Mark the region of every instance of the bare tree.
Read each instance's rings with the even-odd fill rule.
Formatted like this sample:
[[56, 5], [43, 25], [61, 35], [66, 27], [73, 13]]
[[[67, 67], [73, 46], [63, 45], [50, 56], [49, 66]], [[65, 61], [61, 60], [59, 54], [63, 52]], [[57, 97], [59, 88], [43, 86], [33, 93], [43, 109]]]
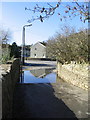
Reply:
[[5, 44], [9, 43], [8, 42], [11, 38], [11, 32], [8, 30], [6, 30], [0, 29], [0, 43]]
[[40, 20], [42, 23], [44, 19], [48, 18], [53, 15], [54, 15], [57, 9], [59, 9], [59, 11], [60, 11], [62, 5], [65, 9], [64, 13], [67, 15], [62, 14], [61, 12], [57, 12], [59, 13], [57, 13], [60, 18], [61, 22], [63, 19], [69, 18], [67, 17], [72, 18], [73, 16], [76, 17], [74, 16], [79, 16], [81, 21], [85, 22], [86, 20], [90, 20], [90, 15], [89, 8], [90, 10], [89, 5], [90, 3], [88, 2], [82, 2], [84, 3], [80, 2], [72, 2], [72, 5], [68, 3], [66, 5], [65, 2], [57, 2], [55, 6], [54, 7], [51, 3], [47, 3], [47, 7], [43, 7], [38, 5], [40, 4], [35, 4], [37, 5], [33, 8], [35, 9], [32, 9], [25, 7], [25, 10], [28, 10], [33, 12], [34, 13], [39, 13], [39, 14], [38, 16], [33, 18], [27, 21], [29, 22], [29, 23], [35, 20]]
[[0, 64], [5, 63], [6, 63], [6, 61], [10, 59], [10, 51], [8, 42], [11, 38], [11, 32], [8, 30], [2, 29], [1, 27], [0, 32]]
[[47, 55], [48, 57], [56, 59], [61, 62], [64, 63], [66, 62], [69, 63], [72, 61], [81, 62], [88, 62], [88, 33], [85, 31], [81, 31], [77, 33], [73, 33], [69, 34], [66, 38], [66, 36], [62, 36], [59, 34], [53, 38], [49, 39], [47, 42]]

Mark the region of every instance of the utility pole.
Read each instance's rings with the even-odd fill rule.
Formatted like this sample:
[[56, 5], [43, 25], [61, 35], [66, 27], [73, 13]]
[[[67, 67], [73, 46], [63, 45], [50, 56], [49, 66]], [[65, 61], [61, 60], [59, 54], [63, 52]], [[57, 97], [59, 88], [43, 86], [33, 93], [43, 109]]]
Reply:
[[24, 57], [25, 53], [25, 27], [28, 27], [33, 25], [32, 24], [28, 25], [24, 25], [23, 27], [22, 38], [22, 47], [21, 60], [23, 66], [25, 62], [24, 63], [25, 59], [25, 55]]
[[21, 57], [22, 61], [21, 59], [23, 66], [24, 64], [24, 55], [25, 51], [24, 53], [25, 49], [25, 27], [23, 27], [22, 40], [22, 59]]

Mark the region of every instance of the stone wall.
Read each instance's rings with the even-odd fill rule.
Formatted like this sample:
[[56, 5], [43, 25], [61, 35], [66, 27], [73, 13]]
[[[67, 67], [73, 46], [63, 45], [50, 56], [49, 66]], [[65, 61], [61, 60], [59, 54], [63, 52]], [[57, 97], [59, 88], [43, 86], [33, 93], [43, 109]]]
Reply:
[[[8, 118], [12, 118], [12, 113], [13, 99], [14, 88], [15, 88], [17, 82], [19, 81], [20, 77], [20, 63], [19, 65], [20, 61], [19, 59], [14, 59], [14, 60], [11, 65], [6, 65], [7, 66], [6, 68], [4, 64], [4, 67], [2, 67], [2, 73], [0, 81], [0, 88], [2, 91], [1, 95], [2, 93], [2, 98], [0, 96], [0, 99], [2, 99], [2, 109], [1, 107], [2, 112], [1, 110], [0, 114], [2, 114], [2, 118], [4, 119]], [[2, 90], [1, 88], [2, 86]]]
[[2, 83], [0, 78], [0, 120], [1, 120], [2, 116]]
[[63, 65], [61, 63], [57, 62], [57, 72], [58, 76], [67, 82], [68, 82], [78, 87], [82, 88], [86, 90], [88, 90], [88, 76], [85, 76], [78, 73], [73, 72], [73, 71], [68, 69]]

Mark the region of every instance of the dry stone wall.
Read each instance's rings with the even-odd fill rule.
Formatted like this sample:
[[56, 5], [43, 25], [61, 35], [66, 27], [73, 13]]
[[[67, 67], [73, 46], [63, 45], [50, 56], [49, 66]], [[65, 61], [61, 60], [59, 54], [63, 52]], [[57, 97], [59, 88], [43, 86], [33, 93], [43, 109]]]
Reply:
[[2, 86], [1, 77], [0, 79], [0, 120], [1, 120], [2, 116]]
[[[0, 106], [0, 116], [4, 119], [8, 118], [12, 118], [12, 113], [13, 101], [13, 97], [14, 89], [16, 85], [17, 81], [18, 82], [20, 78], [20, 60], [18, 59], [14, 59], [14, 60], [11, 65], [5, 65], [9, 67], [6, 67], [5, 66], [1, 68], [1, 71], [2, 75], [1, 73], [0, 84], [0, 91], [3, 91], [1, 92], [0, 93], [0, 102], [1, 100], [0, 104], [1, 108]], [[7, 70], [5, 69], [7, 68]]]
[[82, 88], [86, 90], [88, 90], [88, 76], [85, 76], [78, 73], [76, 73], [68, 69], [63, 65], [59, 62], [57, 62], [57, 72], [58, 76], [67, 82], [72, 84], [78, 87]]

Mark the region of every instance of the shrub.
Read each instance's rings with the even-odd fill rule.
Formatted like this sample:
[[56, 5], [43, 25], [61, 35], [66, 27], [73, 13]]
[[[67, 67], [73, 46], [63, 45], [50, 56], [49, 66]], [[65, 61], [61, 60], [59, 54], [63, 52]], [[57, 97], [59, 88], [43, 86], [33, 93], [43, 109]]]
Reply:
[[0, 61], [2, 61], [0, 62], [5, 64], [9, 59], [10, 61], [10, 50], [8, 48], [4, 48], [2, 51], [2, 57]]
[[54, 38], [49, 39], [47, 42], [47, 56], [50, 58], [54, 58], [63, 63], [68, 62], [66, 63], [71, 63], [69, 62], [74, 61], [78, 63], [88, 62], [88, 36], [87, 32], [83, 31], [81, 31], [77, 33], [73, 33], [67, 36], [62, 36], [59, 34]]

